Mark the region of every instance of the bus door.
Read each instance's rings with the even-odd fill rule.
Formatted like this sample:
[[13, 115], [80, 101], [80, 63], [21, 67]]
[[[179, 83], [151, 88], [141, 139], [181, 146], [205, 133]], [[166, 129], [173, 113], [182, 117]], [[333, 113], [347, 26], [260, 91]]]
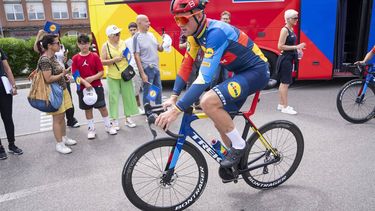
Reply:
[[373, 0], [342, 0], [338, 2], [337, 24], [335, 50], [334, 69], [333, 76], [336, 77], [350, 76], [351, 74], [343, 64], [348, 63], [353, 63], [356, 61], [362, 60], [371, 46], [369, 46], [369, 36], [373, 4]]

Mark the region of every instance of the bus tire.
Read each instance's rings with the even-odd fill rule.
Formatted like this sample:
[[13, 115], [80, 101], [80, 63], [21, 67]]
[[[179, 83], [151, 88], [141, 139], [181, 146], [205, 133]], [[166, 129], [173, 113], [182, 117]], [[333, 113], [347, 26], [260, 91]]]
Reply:
[[270, 72], [270, 76], [272, 79], [276, 79], [277, 74], [276, 67], [277, 60], [278, 56], [274, 53], [270, 51], [266, 50], [263, 50], [263, 53], [268, 60], [269, 68]]

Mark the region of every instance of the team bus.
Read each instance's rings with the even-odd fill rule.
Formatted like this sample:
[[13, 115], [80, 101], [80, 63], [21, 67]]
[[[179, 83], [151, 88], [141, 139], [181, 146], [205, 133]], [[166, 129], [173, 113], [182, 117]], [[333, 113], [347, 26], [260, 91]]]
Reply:
[[[258, 45], [269, 60], [271, 71], [274, 75], [277, 58], [280, 53], [277, 46], [280, 30], [284, 25], [284, 12], [288, 9], [298, 10], [300, 18], [298, 24], [295, 28], [299, 41], [307, 43], [303, 58], [295, 67], [293, 75], [297, 80], [331, 79], [337, 77], [346, 77], [352, 75], [343, 64], [357, 61], [362, 59], [375, 43], [375, 20], [373, 12], [375, 5], [373, 0], [210, 0], [205, 10], [208, 18], [219, 19], [221, 12], [226, 10], [231, 13], [231, 24], [239, 28], [249, 35]], [[160, 42], [162, 34], [167, 33], [172, 39], [172, 51], [160, 53], [160, 67], [162, 80], [174, 80], [184, 53], [178, 46], [179, 42], [180, 31], [169, 10], [170, 0], [89, 0], [89, 9], [91, 29], [100, 50], [106, 39], [105, 30], [108, 25], [114, 24], [122, 28], [121, 38], [126, 40], [130, 35], [127, 30], [127, 25], [136, 19], [137, 14], [144, 14], [149, 17], [151, 24], [150, 30]]]

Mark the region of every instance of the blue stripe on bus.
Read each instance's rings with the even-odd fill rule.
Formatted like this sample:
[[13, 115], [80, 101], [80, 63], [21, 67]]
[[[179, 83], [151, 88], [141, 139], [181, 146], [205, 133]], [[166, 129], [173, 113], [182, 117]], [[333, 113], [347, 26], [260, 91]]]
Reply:
[[[305, 34], [330, 61], [333, 62], [334, 54], [335, 34], [336, 28], [337, 6], [337, 0], [328, 0], [330, 1], [322, 0], [306, 0], [301, 2], [301, 29]], [[307, 49], [310, 46], [306, 46]]]
[[[372, 49], [375, 44], [375, 2], [373, 2], [372, 13], [372, 15], [370, 25], [370, 31], [368, 43], [368, 48], [367, 52], [368, 52]], [[369, 61], [369, 63], [373, 63], [375, 62], [375, 58], [373, 58], [373, 59]]]

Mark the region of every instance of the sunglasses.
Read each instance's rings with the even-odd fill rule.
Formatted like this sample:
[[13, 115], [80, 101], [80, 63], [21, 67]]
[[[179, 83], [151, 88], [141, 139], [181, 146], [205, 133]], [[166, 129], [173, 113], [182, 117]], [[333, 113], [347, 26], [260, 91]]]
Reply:
[[203, 10], [199, 10], [201, 11], [198, 11], [190, 15], [184, 16], [174, 16], [175, 22], [178, 24], [176, 25], [182, 26], [186, 25], [189, 21], [189, 19], [195, 15], [199, 14], [199, 13], [203, 12]]
[[297, 17], [292, 17], [291, 19], [296, 20], [300, 19]]
[[115, 34], [113, 35], [115, 36], [120, 36], [120, 32]]

